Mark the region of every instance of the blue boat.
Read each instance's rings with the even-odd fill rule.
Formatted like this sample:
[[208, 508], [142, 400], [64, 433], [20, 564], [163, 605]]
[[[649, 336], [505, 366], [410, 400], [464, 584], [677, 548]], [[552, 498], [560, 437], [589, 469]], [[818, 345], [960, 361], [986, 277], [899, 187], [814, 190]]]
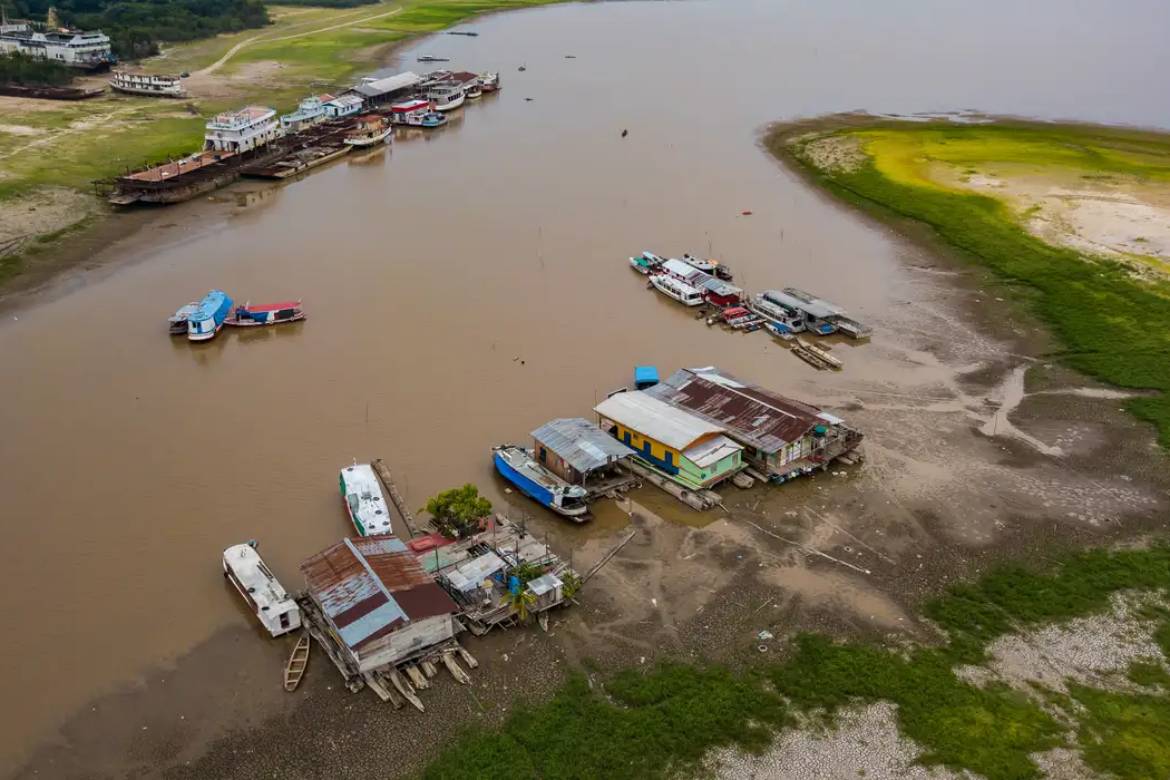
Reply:
[[788, 341], [793, 339], [795, 336], [791, 328], [782, 322], [771, 320], [766, 320], [764, 326], [771, 334], [782, 340]]
[[440, 112], [431, 112], [424, 115], [419, 121], [419, 126], [426, 128], [437, 128], [447, 123], [448, 117], [444, 114]]
[[187, 319], [188, 333], [188, 339], [192, 341], [203, 341], [212, 339], [219, 332], [232, 309], [233, 301], [227, 294], [219, 290], [212, 290], [200, 301], [195, 311], [189, 314]]
[[551, 510], [563, 516], [582, 522], [589, 519], [588, 508], [585, 502], [587, 491], [582, 487], [568, 483], [535, 461], [531, 451], [514, 445], [501, 445], [492, 448], [494, 465], [498, 472], [524, 494]]
[[635, 387], [638, 390], [643, 390], [658, 384], [659, 382], [659, 375], [656, 367], [652, 366], [636, 366], [634, 371]]

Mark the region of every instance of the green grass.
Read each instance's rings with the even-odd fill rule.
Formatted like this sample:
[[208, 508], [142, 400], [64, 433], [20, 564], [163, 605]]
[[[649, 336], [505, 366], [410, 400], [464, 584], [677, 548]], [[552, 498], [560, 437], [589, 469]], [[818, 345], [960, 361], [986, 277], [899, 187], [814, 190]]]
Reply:
[[1077, 739], [1087, 765], [1105, 775], [1130, 780], [1146, 780], [1170, 777], [1170, 697], [1163, 693], [1159, 695], [1118, 693], [1079, 685], [1071, 685], [1070, 694], [1085, 709], [1079, 720]]
[[[1170, 590], [1170, 545], [1163, 542], [1145, 550], [1095, 551], [1069, 555], [1045, 571], [1011, 567], [999, 568], [973, 583], [956, 587], [926, 605], [923, 611], [946, 631], [949, 640], [939, 646], [897, 650], [874, 643], [837, 641], [815, 634], [800, 635], [787, 659], [741, 675], [716, 667], [662, 666], [648, 672], [624, 671], [606, 683], [590, 688], [582, 677], [574, 677], [546, 704], [523, 707], [497, 729], [478, 729], [462, 736], [424, 771], [426, 779], [476, 776], [583, 778], [622, 777], [663, 777], [694, 767], [710, 747], [736, 744], [752, 751], [766, 746], [770, 731], [786, 727], [798, 712], [830, 725], [840, 708], [883, 700], [896, 703], [899, 731], [923, 747], [922, 763], [974, 771], [994, 780], [1016, 780], [1040, 775], [1029, 754], [1063, 745], [1070, 723], [1091, 767], [1124, 778], [1169, 776], [1170, 747], [1167, 697], [1105, 691], [1082, 686], [1070, 690], [1079, 707], [1070, 706], [1069, 699], [1042, 688], [1042, 699], [1064, 714], [1063, 722], [1031, 699], [1002, 685], [972, 686], [954, 675], [956, 665], [983, 662], [987, 645], [1002, 634], [1105, 610], [1111, 595], [1124, 589], [1166, 593]], [[1151, 669], [1135, 666], [1130, 671], [1145, 680], [1161, 680]], [[1162, 612], [1147, 612], [1146, 620], [1163, 620]]]
[[827, 134], [857, 137], [868, 157], [856, 170], [820, 171], [806, 153], [808, 139], [788, 144], [785, 128], [776, 129], [766, 142], [775, 155], [797, 163], [835, 195], [872, 213], [910, 219], [928, 225], [944, 243], [1017, 285], [1036, 313], [1064, 345], [1062, 361], [1077, 370], [1114, 385], [1158, 392], [1125, 402], [1127, 410], [1156, 426], [1162, 446], [1170, 446], [1170, 283], [1139, 283], [1120, 265], [1046, 243], [1024, 231], [1011, 207], [999, 199], [942, 186], [931, 177], [931, 164], [939, 163], [994, 172], [1028, 170], [1117, 174], [1148, 185], [1170, 181], [1170, 136], [1129, 130], [1011, 123], [967, 126], [944, 123], [873, 123], [867, 126], [842, 128]]
[[474, 777], [543, 778], [577, 778], [658, 777], [680, 768], [693, 767], [710, 747], [733, 744], [749, 750], [760, 750], [769, 743], [772, 731], [787, 722], [787, 712], [781, 701], [750, 677], [735, 675], [724, 669], [673, 665], [663, 665], [646, 674], [627, 670], [606, 684], [609, 700], [590, 688], [585, 676], [575, 675], [548, 703], [535, 707], [523, 707], [511, 715], [501, 731], [481, 730], [469, 732], [425, 770], [427, 780]]
[[1132, 682], [1138, 685], [1149, 687], [1161, 686], [1170, 692], [1170, 675], [1162, 664], [1155, 661], [1133, 661], [1127, 671], [1127, 678]]

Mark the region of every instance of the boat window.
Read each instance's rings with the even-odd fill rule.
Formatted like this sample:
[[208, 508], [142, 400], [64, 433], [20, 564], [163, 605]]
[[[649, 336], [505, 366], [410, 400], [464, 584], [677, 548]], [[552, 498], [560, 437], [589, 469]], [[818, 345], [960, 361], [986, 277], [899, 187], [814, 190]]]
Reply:
[[290, 624], [289, 615], [287, 612], [280, 614], [280, 626], [283, 628], [288, 628]]

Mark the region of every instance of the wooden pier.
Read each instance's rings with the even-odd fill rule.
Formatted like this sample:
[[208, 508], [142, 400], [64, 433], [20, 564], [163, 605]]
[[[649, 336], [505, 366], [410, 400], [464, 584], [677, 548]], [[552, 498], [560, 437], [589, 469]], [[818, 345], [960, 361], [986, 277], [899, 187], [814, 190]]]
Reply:
[[404, 498], [399, 491], [393, 479], [389, 468], [381, 458], [377, 458], [371, 464], [376, 474], [385, 487], [391, 501], [403, 519], [409, 533], [412, 538], [418, 535], [413, 514]]
[[696, 490], [687, 488], [635, 459], [627, 459], [621, 463], [620, 468], [626, 469], [642, 479], [651, 483], [668, 493], [697, 511], [704, 511], [722, 504], [722, 497], [710, 490]]

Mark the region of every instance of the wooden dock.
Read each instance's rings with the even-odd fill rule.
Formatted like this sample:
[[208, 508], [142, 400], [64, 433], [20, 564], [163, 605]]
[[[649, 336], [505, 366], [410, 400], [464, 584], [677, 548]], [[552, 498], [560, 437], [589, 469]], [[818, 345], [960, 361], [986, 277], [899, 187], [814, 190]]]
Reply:
[[371, 465], [386, 489], [390, 499], [401, 516], [411, 537], [418, 535], [413, 514], [404, 498], [399, 491], [393, 479], [389, 469], [381, 458], [376, 458]]
[[697, 511], [704, 511], [722, 504], [722, 499], [718, 494], [710, 490], [696, 490], [685, 487], [637, 460], [631, 458], [622, 462], [620, 468], [628, 469], [632, 473], [658, 487]]

